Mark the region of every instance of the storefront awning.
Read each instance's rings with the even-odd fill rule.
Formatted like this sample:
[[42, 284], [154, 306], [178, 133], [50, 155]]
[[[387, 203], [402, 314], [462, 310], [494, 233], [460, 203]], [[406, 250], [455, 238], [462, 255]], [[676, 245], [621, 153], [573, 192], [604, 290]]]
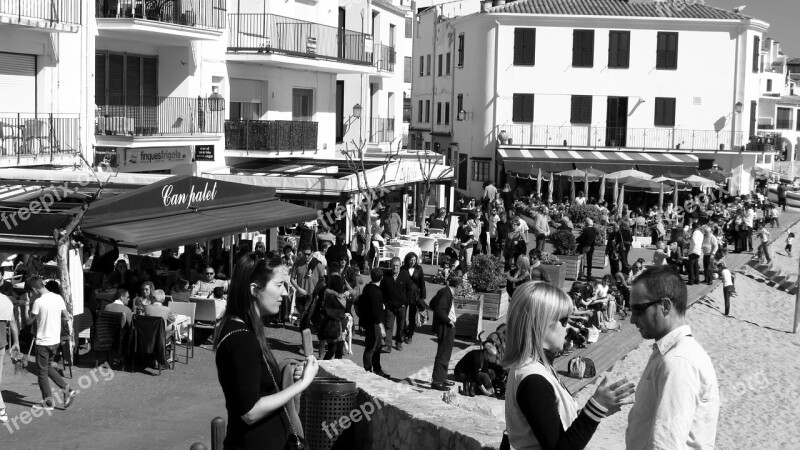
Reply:
[[[0, 253], [11, 253], [44, 254], [50, 253], [55, 250], [54, 230], [66, 227], [73, 215], [66, 213], [50, 213], [42, 212], [31, 214], [29, 208], [22, 211], [18, 204], [1, 203], [0, 208], [2, 214], [0, 222]], [[23, 216], [27, 220], [22, 220]]]
[[86, 234], [116, 241], [120, 246], [133, 249], [139, 253], [145, 253], [173, 246], [190, 244], [203, 240], [218, 238], [241, 232], [259, 230], [306, 221], [317, 217], [317, 210], [280, 201], [274, 197], [275, 189], [192, 176], [176, 176], [126, 194], [93, 203], [89, 208], [82, 224], [82, 230]]
[[558, 172], [575, 168], [582, 169], [594, 168], [607, 173], [628, 169], [637, 169], [651, 173], [650, 170], [671, 171], [678, 167], [685, 167], [689, 170], [696, 171], [698, 164], [698, 158], [692, 154], [657, 152], [638, 152], [595, 150], [535, 149], [506, 149], [502, 148], [497, 150], [499, 156], [505, 165], [506, 171], [513, 172], [523, 175], [527, 172], [535, 177], [540, 166], [543, 174], [550, 171]]

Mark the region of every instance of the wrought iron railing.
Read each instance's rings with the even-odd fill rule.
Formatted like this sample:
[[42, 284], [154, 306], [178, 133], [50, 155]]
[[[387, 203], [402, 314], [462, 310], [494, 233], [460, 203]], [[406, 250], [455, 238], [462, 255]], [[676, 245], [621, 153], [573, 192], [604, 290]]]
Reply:
[[225, 113], [223, 104], [216, 100], [208, 98], [107, 95], [104, 103], [98, 103], [95, 135], [106, 135], [150, 136], [180, 134], [222, 133]]
[[235, 150], [271, 151], [312, 150], [317, 150], [318, 123], [310, 121], [285, 121], [253, 120], [241, 121], [227, 120], [225, 124], [225, 148]]
[[69, 154], [79, 151], [80, 147], [80, 117], [76, 114], [10, 114], [0, 113], [0, 156], [25, 156]]
[[278, 53], [306, 57], [341, 61], [356, 64], [373, 65], [373, 43], [370, 35], [297, 19], [271, 14], [228, 14], [229, 39], [228, 52], [239, 52]]
[[96, 11], [96, 18], [109, 18], [140, 19], [206, 29], [224, 29], [226, 13], [226, 0], [105, 0]]
[[391, 72], [393, 73], [395, 69], [396, 57], [396, 53], [395, 48], [379, 43], [374, 43], [374, 49], [373, 58], [375, 62], [375, 65], [379, 71]]
[[395, 118], [372, 118], [371, 120], [369, 134], [369, 142], [392, 142], [394, 139], [395, 131], [394, 126], [395, 122]]
[[81, 25], [81, 16], [82, 0], [0, 0], [0, 15], [16, 17], [17, 21], [24, 19], [40, 19], [52, 23], [59, 23], [77, 25]]
[[731, 151], [732, 139], [734, 146], [738, 147], [746, 144], [745, 132], [720, 131], [665, 128], [628, 128], [577, 126], [548, 126], [513, 124], [496, 126], [496, 133], [502, 144], [502, 130], [513, 145], [533, 145], [557, 147], [597, 147], [665, 150], [670, 149], [715, 150], [725, 149]]

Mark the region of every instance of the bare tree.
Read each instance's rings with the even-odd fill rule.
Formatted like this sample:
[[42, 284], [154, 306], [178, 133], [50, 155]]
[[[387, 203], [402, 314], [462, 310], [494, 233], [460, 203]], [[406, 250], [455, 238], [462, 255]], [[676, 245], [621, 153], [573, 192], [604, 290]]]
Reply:
[[421, 229], [425, 229], [425, 215], [430, 198], [435, 184], [439, 183], [452, 174], [452, 168], [448, 168], [437, 172], [436, 168], [438, 164], [442, 159], [442, 155], [424, 150], [424, 153], [418, 155], [418, 161], [422, 178], [421, 186], [423, 191], [418, 194], [421, 201], [416, 201], [416, 206], [415, 217], [418, 225]]

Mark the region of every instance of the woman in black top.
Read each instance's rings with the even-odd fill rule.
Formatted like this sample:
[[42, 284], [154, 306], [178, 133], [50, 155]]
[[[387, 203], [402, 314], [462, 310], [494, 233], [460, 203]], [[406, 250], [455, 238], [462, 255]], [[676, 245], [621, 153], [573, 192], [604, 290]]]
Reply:
[[214, 337], [218, 377], [225, 397], [228, 421], [224, 449], [245, 449], [284, 448], [292, 430], [285, 405], [308, 387], [318, 371], [317, 360], [312, 356], [307, 356], [304, 368], [297, 367], [294, 374], [295, 383], [282, 391], [280, 387], [281, 373], [265, 337], [262, 316], [278, 314], [284, 292], [284, 269], [280, 259], [266, 260], [261, 252], [250, 252], [239, 258], [233, 271], [226, 310], [217, 327]]
[[427, 296], [423, 269], [418, 263], [419, 259], [414, 252], [409, 252], [404, 259], [404, 264], [401, 270], [407, 271], [412, 281], [412, 292], [413, 298], [408, 299], [409, 304], [408, 309], [408, 324], [403, 341], [407, 344], [412, 344], [413, 336], [418, 325], [417, 320], [418, 312], [424, 312], [426, 308], [425, 300]]

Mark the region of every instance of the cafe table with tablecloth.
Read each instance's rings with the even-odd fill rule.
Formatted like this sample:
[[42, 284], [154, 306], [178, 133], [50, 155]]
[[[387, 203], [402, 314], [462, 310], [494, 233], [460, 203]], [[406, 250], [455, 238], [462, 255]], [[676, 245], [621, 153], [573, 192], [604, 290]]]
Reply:
[[412, 242], [408, 241], [397, 241], [386, 245], [386, 249], [392, 252], [395, 256], [400, 258], [402, 262], [406, 255], [411, 252], [414, 252], [419, 259], [421, 253], [421, 249], [417, 245]]

